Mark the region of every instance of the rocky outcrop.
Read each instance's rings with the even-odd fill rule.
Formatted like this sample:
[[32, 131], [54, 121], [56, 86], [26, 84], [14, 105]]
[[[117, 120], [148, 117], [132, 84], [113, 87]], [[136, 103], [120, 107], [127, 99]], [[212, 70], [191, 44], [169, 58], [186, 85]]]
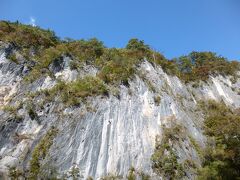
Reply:
[[[64, 57], [50, 65], [49, 69], [53, 72], [54, 77], [44, 76], [31, 84], [24, 82], [24, 77], [28, 75], [30, 60], [23, 60], [19, 65], [7, 58], [7, 52], [12, 48], [2, 42], [0, 52], [0, 168], [0, 172], [7, 174], [10, 167], [16, 167], [23, 170], [29, 169], [33, 151], [47, 132], [53, 127], [59, 130], [42, 162], [42, 171], [47, 175], [52, 168], [61, 175], [70, 171], [73, 166], [79, 168], [81, 176], [85, 178], [90, 176], [96, 179], [109, 175], [118, 175], [125, 177], [132, 166], [137, 171], [150, 175], [154, 180], [159, 178], [152, 170], [151, 157], [155, 150], [156, 137], [161, 138], [163, 134], [163, 128], [177, 124], [184, 128], [186, 138], [174, 145], [179, 161], [192, 160], [199, 167], [201, 163], [200, 157], [189, 137], [194, 139], [200, 147], [204, 147], [206, 139], [202, 131], [203, 115], [198, 106], [198, 101], [206, 99], [213, 99], [219, 101], [223, 101], [230, 106], [235, 108], [240, 106], [240, 98], [239, 91], [240, 83], [239, 79], [233, 84], [230, 77], [217, 76], [209, 78], [208, 82], [200, 82], [197, 87], [190, 84], [185, 84], [175, 76], [166, 75], [160, 67], [145, 61], [138, 67], [138, 73], [129, 82], [129, 87], [121, 85], [119, 89], [119, 96], [114, 96], [110, 92], [109, 96], [88, 97], [85, 102], [76, 107], [67, 107], [57, 101], [50, 102], [41, 104], [42, 96], [35, 96], [32, 108], [36, 114], [32, 117], [28, 107], [31, 93], [54, 87], [59, 78], [65, 81], [73, 81], [80, 77], [88, 75], [95, 76], [98, 70], [90, 65], [86, 65], [79, 71], [70, 69], [69, 64], [72, 59], [68, 57]], [[189, 171], [185, 174], [188, 179], [193, 179], [195, 174]], [[16, 107], [14, 110], [6, 110], [6, 106]]]

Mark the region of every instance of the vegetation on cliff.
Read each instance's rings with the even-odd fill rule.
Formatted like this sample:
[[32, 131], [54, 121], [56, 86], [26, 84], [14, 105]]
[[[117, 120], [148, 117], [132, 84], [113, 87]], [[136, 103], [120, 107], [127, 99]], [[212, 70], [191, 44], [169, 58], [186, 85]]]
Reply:
[[210, 75], [214, 75], [218, 74], [225, 75], [230, 75], [235, 76], [237, 71], [239, 70], [239, 63], [236, 61], [229, 61], [225, 58], [221, 56], [219, 56], [215, 53], [211, 52], [191, 52], [190, 54], [186, 56], [182, 56], [177, 59], [176, 60], [180, 74], [180, 78], [186, 81], [186, 82], [198, 80], [207, 80], [209, 76]]
[[[201, 80], [206, 80], [211, 75], [218, 74], [235, 76], [237, 71], [239, 68], [239, 63], [235, 61], [229, 61], [225, 58], [217, 55], [211, 52], [193, 52], [186, 56], [179, 57], [172, 60], [168, 60], [161, 54], [153, 50], [141, 40], [131, 38], [125, 48], [106, 48], [103, 43], [95, 38], [88, 40], [61, 40], [57, 38], [54, 32], [49, 30], [44, 30], [38, 27], [33, 27], [29, 25], [24, 25], [17, 22], [13, 23], [5, 21], [0, 21], [0, 39], [5, 42], [9, 42], [18, 47], [26, 58], [35, 61], [36, 65], [31, 69], [31, 75], [27, 79], [33, 81], [42, 75], [46, 74], [51, 75], [49, 68], [49, 65], [56, 59], [58, 59], [64, 56], [71, 56], [74, 61], [70, 65], [71, 69], [77, 69], [81, 67], [84, 62], [95, 66], [100, 70], [98, 75], [105, 83], [116, 84], [121, 84], [128, 85], [128, 79], [132, 77], [136, 71], [136, 67], [144, 60], [147, 60], [162, 67], [165, 72], [169, 74], [176, 75], [186, 82]], [[9, 58], [16, 62], [17, 62], [17, 58]], [[13, 55], [9, 55], [9, 57], [16, 57]], [[31, 55], [35, 53], [35, 57]]]
[[89, 76], [84, 77], [86, 78], [79, 79], [73, 82], [65, 83], [67, 82], [59, 81], [52, 89], [46, 90], [45, 89], [44, 93], [48, 99], [53, 100], [58, 94], [60, 97], [62, 102], [63, 102], [67, 105], [78, 105], [81, 101], [83, 99], [89, 96], [102, 95], [108, 95], [108, 90], [106, 86], [104, 84], [101, 79], [95, 77]]
[[[29, 82], [33, 82], [43, 76], [49, 75], [54, 78], [54, 73], [51, 69], [51, 64], [66, 57], [71, 57], [70, 69], [78, 71], [86, 64], [93, 66], [98, 70], [96, 76], [87, 76], [79, 78], [72, 82], [65, 82], [58, 80], [54, 87], [40, 92], [48, 99], [52, 101], [60, 101], [70, 106], [80, 105], [78, 104], [88, 96], [108, 95], [110, 87], [122, 85], [129, 86], [129, 81], [137, 73], [137, 69], [141, 62], [146, 61], [150, 62], [155, 66], [159, 65], [167, 74], [176, 75], [185, 82], [207, 80], [210, 75], [229, 75], [234, 78], [239, 70], [239, 63], [235, 61], [229, 61], [225, 58], [212, 52], [192, 52], [188, 55], [171, 60], [166, 59], [162, 54], [153, 50], [141, 40], [131, 38], [125, 48], [106, 48], [103, 43], [95, 38], [88, 40], [60, 40], [53, 31], [47, 30], [18, 23], [12, 23], [4, 21], [0, 21], [0, 40], [11, 44], [28, 60], [34, 63], [29, 67], [30, 71], [25, 80]], [[240, 125], [239, 111], [232, 110], [223, 103], [217, 103], [213, 101], [202, 103], [201, 107], [204, 111], [205, 115], [205, 125], [204, 129], [208, 139], [208, 146], [203, 152], [193, 138], [182, 136], [183, 132], [183, 128], [177, 125], [171, 128], [164, 128], [161, 142], [156, 141], [156, 146], [153, 156], [152, 154], [153, 169], [156, 173], [168, 179], [179, 179], [186, 176], [185, 167], [186, 164], [192, 168], [196, 168], [194, 163], [187, 159], [186, 162], [180, 162], [179, 158], [173, 146], [180, 140], [184, 139], [191, 143], [203, 161], [202, 167], [199, 171], [199, 179], [240, 179], [240, 139]], [[41, 163], [45, 158], [54, 138], [57, 133], [57, 129], [51, 129], [40, 141], [38, 145], [35, 146], [30, 163], [30, 179], [39, 175]], [[18, 116], [18, 106], [7, 106], [3, 109], [16, 119], [22, 120], [22, 116]], [[28, 115], [32, 120], [37, 119], [37, 114], [34, 107], [31, 102], [26, 108]], [[7, 57], [14, 63], [18, 63], [18, 57], [12, 52], [8, 52]], [[129, 172], [128, 179], [136, 179], [136, 172], [133, 167]], [[155, 104], [159, 105], [161, 101], [160, 95], [154, 97]], [[10, 169], [13, 176], [21, 174], [15, 169]]]
[[37, 179], [38, 175], [40, 171], [41, 165], [41, 161], [43, 161], [47, 155], [49, 149], [53, 143], [53, 139], [54, 139], [58, 131], [57, 129], [53, 128], [51, 128], [47, 133], [40, 141], [34, 149], [32, 153], [32, 157], [30, 163], [30, 167], [29, 178], [27, 179]]
[[[207, 137], [207, 146], [202, 150], [192, 137], [187, 138], [181, 126], [177, 125], [170, 128], [164, 128], [161, 142], [157, 137], [156, 142], [155, 150], [152, 156], [152, 167], [154, 171], [165, 179], [180, 179], [185, 176], [186, 168], [192, 168], [198, 180], [208, 180], [212, 179], [227, 180], [229, 179], [236, 180], [240, 178], [240, 159], [239, 161], [240, 153], [240, 114], [239, 109], [232, 110], [223, 103], [211, 100], [204, 102], [200, 102], [199, 105], [205, 114], [204, 131]], [[190, 141], [202, 161], [202, 167], [197, 167], [193, 161], [187, 159], [184, 163], [180, 163], [174, 147], [177, 144], [181, 141], [181, 138]]]
[[25, 25], [18, 22], [12, 23], [5, 21], [0, 21], [0, 39], [5, 42], [9, 42], [12, 43], [17, 46], [23, 48], [40, 47], [47, 48], [53, 46], [54, 46], [59, 43], [59, 39], [58, 39], [53, 31], [49, 30], [45, 30], [38, 27], [34, 27], [29, 25]]
[[234, 180], [240, 178], [240, 126], [240, 122], [239, 109], [235, 110], [232, 110], [223, 103], [218, 103], [214, 101], [209, 101], [207, 102], [202, 102], [201, 106], [205, 111], [206, 118], [205, 121], [205, 132], [208, 138], [208, 143], [207, 147], [204, 152], [203, 167], [200, 171], [199, 179], [221, 179], [225, 180], [230, 179]]
[[182, 179], [185, 175], [183, 163], [179, 163], [178, 157], [175, 150], [174, 149], [174, 144], [179, 142], [183, 138], [183, 130], [181, 126], [179, 125], [175, 125], [174, 127], [166, 128], [163, 129], [163, 133], [161, 141], [160, 141], [157, 136], [156, 141], [155, 150], [151, 158], [152, 162], [152, 167], [154, 171], [165, 179]]

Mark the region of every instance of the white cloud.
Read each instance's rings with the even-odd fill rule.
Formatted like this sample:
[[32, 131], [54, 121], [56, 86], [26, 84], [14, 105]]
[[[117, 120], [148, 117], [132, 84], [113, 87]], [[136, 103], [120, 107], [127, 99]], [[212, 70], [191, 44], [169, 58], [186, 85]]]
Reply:
[[35, 27], [36, 25], [36, 19], [34, 17], [30, 17], [30, 19], [29, 24]]

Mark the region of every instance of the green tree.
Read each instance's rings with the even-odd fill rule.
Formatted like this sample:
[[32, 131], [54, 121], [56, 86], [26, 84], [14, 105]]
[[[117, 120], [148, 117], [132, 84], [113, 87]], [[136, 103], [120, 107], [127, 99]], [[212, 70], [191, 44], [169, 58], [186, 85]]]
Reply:
[[191, 60], [197, 68], [198, 67], [203, 66], [203, 65], [208, 63], [211, 62], [221, 61], [225, 61], [226, 59], [220, 56], [217, 56], [217, 54], [212, 52], [198, 52], [194, 51], [190, 53], [189, 56]]
[[188, 73], [192, 72], [193, 65], [190, 58], [186, 56], [181, 56], [183, 57], [180, 57], [178, 61], [179, 67], [181, 72]]
[[146, 52], [150, 50], [149, 46], [145, 44], [143, 40], [139, 40], [136, 38], [132, 38], [134, 39], [130, 39], [126, 47], [126, 49], [132, 50], [143, 51], [141, 52]]

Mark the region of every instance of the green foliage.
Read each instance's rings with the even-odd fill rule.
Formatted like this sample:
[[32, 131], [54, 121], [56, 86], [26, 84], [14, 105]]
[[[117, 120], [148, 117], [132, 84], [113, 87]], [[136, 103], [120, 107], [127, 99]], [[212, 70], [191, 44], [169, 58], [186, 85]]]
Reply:
[[126, 49], [137, 51], [140, 51], [144, 53], [148, 51], [150, 51], [150, 50], [149, 46], [145, 44], [143, 40], [139, 40], [135, 38], [132, 39], [131, 38], [126, 46]]
[[116, 85], [121, 84], [128, 85], [128, 80], [133, 77], [137, 70], [137, 66], [141, 63], [143, 59], [141, 58], [142, 54], [142, 52], [138, 51], [134, 51], [126, 49], [107, 49], [109, 50], [105, 50], [104, 54], [96, 61], [96, 65], [100, 68], [100, 73], [97, 75], [107, 83]]
[[69, 92], [70, 94], [74, 94], [75, 97], [85, 97], [93, 95], [97, 95], [102, 94], [102, 95], [107, 94], [107, 90], [105, 86], [101, 80], [97, 78], [89, 76], [85, 77], [85, 78], [71, 83], [69, 87]]
[[[176, 67], [172, 61], [167, 61], [164, 56], [159, 53], [153, 51], [146, 45], [141, 41], [134, 39], [135, 40], [130, 40], [128, 45], [126, 49], [106, 49], [101, 57], [96, 60], [96, 65], [100, 68], [100, 72], [98, 75], [103, 81], [109, 84], [115, 84], [113, 85], [123, 84], [128, 86], [128, 80], [132, 78], [136, 74], [138, 65], [142, 62], [145, 58], [152, 63], [162, 66], [164, 70], [171, 74], [176, 74]], [[154, 91], [154, 87], [152, 90]]]
[[227, 179], [225, 180], [231, 179], [233, 178], [229, 178], [232, 176], [226, 177], [228, 176], [223, 177], [225, 176], [220, 175], [220, 171], [225, 168], [226, 168], [223, 162], [221, 161], [213, 161], [212, 163], [207, 166], [205, 166], [200, 170], [200, 174], [198, 178], [200, 180], [213, 180], [211, 179], [216, 180], [214, 179], [219, 180], [220, 180]]
[[69, 177], [70, 177], [74, 180], [78, 180], [79, 178], [83, 178], [81, 174], [80, 173], [80, 169], [78, 167], [74, 166], [73, 166], [69, 172]]
[[135, 170], [132, 166], [129, 170], [127, 177], [128, 180], [136, 180], [136, 177]]
[[154, 100], [155, 104], [159, 106], [161, 101], [161, 97], [158, 95], [159, 96], [154, 96]]
[[163, 55], [158, 52], [156, 52], [152, 50], [151, 50], [148, 55], [147, 57], [148, 61], [152, 62], [154, 66], [156, 63], [156, 65], [160, 65], [164, 72], [170, 75], [174, 75], [179, 76], [180, 71], [179, 70], [177, 65], [176, 60], [167, 60]]
[[201, 159], [203, 155], [202, 153], [203, 153], [200, 146], [199, 145], [192, 136], [189, 136], [190, 141], [194, 148], [198, 154]]
[[122, 179], [122, 176], [111, 174], [108, 175], [100, 178], [100, 180], [118, 180]]
[[35, 27], [28, 25], [24, 25], [18, 22], [13, 23], [6, 21], [0, 21], [0, 38], [2, 41], [14, 43], [14, 44], [23, 48], [36, 47], [41, 47], [41, 46], [45, 48], [52, 46], [58, 43], [59, 41], [54, 32], [53, 31], [40, 29], [39, 27]]
[[183, 73], [190, 73], [192, 71], [193, 65], [190, 58], [187, 56], [181, 56], [178, 61], [179, 65], [179, 70]]
[[148, 87], [149, 90], [155, 93], [157, 92], [157, 88], [153, 85], [152, 81], [151, 81], [145, 77], [146, 75], [147, 74], [142, 74], [138, 72], [139, 77], [145, 82]]
[[30, 117], [32, 120], [36, 118], [37, 116], [37, 115], [34, 110], [35, 109], [29, 108], [28, 111], [28, 113]]
[[24, 174], [22, 171], [15, 167], [10, 167], [8, 171], [9, 171], [9, 178], [12, 180], [18, 180], [23, 178]]
[[7, 58], [11, 60], [13, 62], [17, 64], [18, 64], [18, 60], [17, 59], [16, 54], [12, 54], [7, 57]]
[[89, 40], [88, 41], [84, 40], [73, 41], [69, 43], [66, 44], [66, 45], [68, 48], [70, 53], [74, 56], [78, 58], [79, 60], [84, 61], [92, 62], [96, 60], [95, 59], [100, 57], [104, 52], [105, 46], [104, 48], [103, 42], [100, 41], [95, 38]]
[[191, 81], [202, 80], [204, 81], [208, 79], [209, 75], [221, 74], [222, 75], [230, 75], [235, 76], [240, 67], [238, 62], [234, 61], [229, 62], [226, 58], [216, 55], [216, 53], [210, 52], [193, 52], [186, 56], [182, 56], [176, 60], [177, 64], [178, 64], [178, 68], [181, 73], [180, 74], [180, 78], [181, 78], [187, 82]]
[[57, 134], [58, 130], [54, 128], [51, 128], [47, 133], [40, 141], [38, 144], [34, 149], [32, 153], [32, 157], [30, 161], [30, 168], [29, 172], [30, 174], [29, 179], [36, 179], [40, 171], [41, 165], [41, 160], [45, 159], [46, 155], [47, 155], [48, 151], [53, 143], [53, 140]]
[[230, 78], [231, 83], [234, 84], [237, 82], [237, 78], [238, 77], [234, 76]]
[[29, 116], [32, 120], [37, 118], [38, 116], [35, 110], [35, 104], [34, 106], [33, 102], [28, 102], [28, 103], [26, 108]]
[[148, 61], [149, 61], [154, 64], [153, 65], [157, 64], [155, 65], [160, 65], [164, 72], [171, 75], [179, 75], [179, 72], [178, 67], [176, 61], [177, 60], [167, 60], [163, 55], [158, 52], [152, 50], [148, 52], [147, 56], [146, 56]]
[[204, 158], [203, 167], [200, 171], [199, 179], [240, 179], [240, 159], [239, 161], [240, 153], [240, 117], [238, 113], [234, 111], [229, 108], [223, 103], [218, 103], [214, 101], [210, 101], [201, 104], [201, 105], [205, 111], [206, 116], [205, 123], [205, 132], [208, 137], [209, 141], [208, 146], [205, 151]]
[[[39, 27], [35, 27], [18, 23], [12, 23], [5, 21], [0, 21], [0, 39], [5, 42], [11, 42], [21, 49], [21, 53], [26, 59], [30, 59], [36, 61], [36, 65], [32, 69], [30, 75], [24, 78], [32, 82], [43, 75], [52, 75], [48, 68], [53, 61], [64, 56], [70, 56], [73, 60], [70, 65], [70, 69], [77, 69], [81, 67], [81, 63], [85, 62], [89, 64], [95, 65], [100, 69], [99, 77], [107, 83], [116, 85], [123, 84], [128, 85], [128, 79], [132, 77], [136, 71], [137, 65], [145, 59], [154, 64], [160, 65], [165, 72], [171, 75], [175, 75], [187, 82], [202, 80], [206, 81], [209, 75], [219, 74], [236, 76], [236, 73], [239, 69], [239, 63], [235, 61], [228, 62], [227, 59], [210, 52], [193, 52], [186, 56], [183, 56], [173, 60], [168, 60], [161, 54], [153, 50], [141, 40], [134, 38], [129, 40], [126, 48], [120, 49], [111, 48], [111, 49], [106, 48], [103, 43], [95, 38], [88, 40], [77, 40], [67, 39], [63, 41], [59, 40], [52, 31], [40, 29]], [[12, 61], [17, 63], [17, 59], [14, 54], [9, 56]], [[34, 50], [34, 56], [32, 50]]]
[[108, 90], [106, 86], [104, 84], [99, 78], [90, 76], [85, 77], [72, 82], [67, 83], [60, 81], [51, 89], [47, 91], [45, 91], [45, 95], [50, 99], [54, 98], [57, 94], [58, 95], [60, 96], [62, 101], [67, 105], [77, 105], [80, 103], [81, 99], [85, 98], [89, 96], [102, 95], [108, 95]]
[[3, 108], [4, 111], [14, 114], [15, 112], [16, 114], [19, 108], [16, 106], [5, 105]]
[[18, 103], [17, 105], [13, 106], [9, 105], [5, 105], [3, 108], [3, 110], [7, 112], [13, 117], [16, 122], [21, 122], [23, 119], [23, 117], [18, 114], [18, 110], [22, 108], [22, 103]]
[[182, 179], [185, 174], [183, 167], [183, 165], [178, 162], [178, 158], [173, 148], [173, 143], [170, 143], [170, 141], [174, 141], [179, 142], [183, 137], [182, 132], [182, 128], [178, 125], [175, 126], [171, 128], [166, 128], [164, 129], [164, 133], [162, 139], [162, 140], [163, 141], [159, 142], [156, 137], [156, 144], [154, 153], [151, 158], [153, 164], [152, 165], [153, 170], [158, 174], [168, 179]]
[[120, 83], [121, 84], [128, 85], [128, 79], [132, 77], [134, 74], [136, 67], [135, 67], [140, 61], [137, 57], [130, 52], [126, 50], [118, 49], [110, 49], [105, 51], [105, 53], [101, 57], [96, 63], [101, 69], [99, 74], [98, 75], [104, 82], [117, 85]]
[[46, 49], [45, 49], [38, 54], [36, 58], [37, 64], [32, 70], [29, 76], [25, 77], [25, 80], [32, 82], [41, 76], [41, 75], [46, 74], [51, 75], [51, 73], [49, 69], [49, 65], [54, 62], [54, 60], [60, 59], [64, 56], [69, 56], [74, 57], [72, 63], [71, 61], [70, 67], [73, 71], [73, 69], [77, 69], [80, 65], [81, 62], [93, 62], [94, 60], [102, 55], [104, 50], [104, 46], [102, 42], [94, 38], [95, 39], [91, 39], [88, 41], [83, 40], [68, 42], [70, 43], [60, 43], [55, 46], [50, 47]]
[[54, 47], [51, 47], [44, 50], [40, 52], [36, 58], [36, 65], [32, 70], [29, 75], [25, 77], [25, 81], [30, 82], [32, 82], [42, 76], [42, 75], [47, 74], [51, 76], [51, 73], [49, 69], [49, 65], [54, 62], [54, 60], [60, 59], [60, 58], [69, 53], [69, 52], [65, 44], [59, 44]]
[[46, 49], [39, 55], [38, 60], [40, 66], [42, 66], [39, 68], [48, 68], [49, 66], [53, 61], [54, 60], [60, 58], [62, 56], [67, 54], [68, 52], [68, 50], [66, 46], [64, 45], [66, 44], [60, 44], [54, 47], [51, 47], [47, 49]]
[[141, 180], [150, 180], [150, 176], [149, 175], [144, 173], [145, 172], [140, 172], [140, 174]]
[[129, 43], [125, 49], [118, 49], [114, 48], [110, 49], [106, 49], [101, 57], [97, 59], [95, 64], [100, 68], [100, 72], [98, 75], [103, 81], [109, 84], [115, 84], [113, 85], [123, 84], [127, 86], [128, 86], [128, 80], [132, 78], [137, 71], [138, 66], [143, 60], [145, 58], [151, 62], [156, 63], [160, 65], [163, 61], [167, 61], [160, 53], [154, 52], [150, 50], [150, 48], [141, 41], [134, 39], [135, 40], [130, 40]]
[[191, 170], [193, 170], [195, 172], [197, 170], [197, 166], [194, 161], [190, 159], [186, 159], [183, 164], [184, 169]]
[[77, 70], [79, 66], [79, 65], [80, 64], [75, 61], [70, 61], [70, 64], [69, 65], [71, 70]]

